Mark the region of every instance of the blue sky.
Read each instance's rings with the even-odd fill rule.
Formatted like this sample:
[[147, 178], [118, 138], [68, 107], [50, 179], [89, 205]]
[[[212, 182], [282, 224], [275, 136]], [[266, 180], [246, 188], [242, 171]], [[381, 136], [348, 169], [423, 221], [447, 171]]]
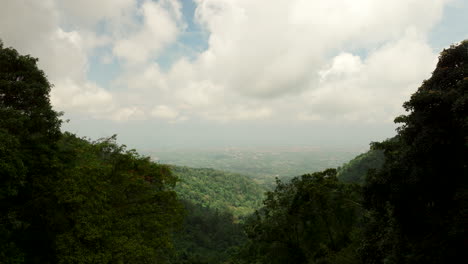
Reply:
[[393, 118], [404, 112], [401, 106], [425, 79], [429, 78], [441, 49], [468, 37], [468, 0], [397, 0], [393, 1], [345, 0], [314, 1], [298, 0], [267, 1], [263, 0], [113, 0], [92, 1], [52, 0], [42, 1], [8, 1], [0, 12], [0, 36], [5, 44], [38, 58], [54, 87], [51, 94], [52, 103], [58, 111], [64, 111], [69, 123], [64, 124], [63, 129], [93, 138], [118, 134], [121, 141], [129, 146], [148, 149], [162, 147], [306, 145], [365, 147], [372, 141], [382, 140], [394, 134]]

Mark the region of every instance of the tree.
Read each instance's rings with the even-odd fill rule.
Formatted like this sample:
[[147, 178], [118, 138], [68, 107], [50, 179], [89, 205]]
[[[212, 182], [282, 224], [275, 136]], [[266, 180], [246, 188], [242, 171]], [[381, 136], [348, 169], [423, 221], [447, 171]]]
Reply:
[[59, 114], [52, 109], [49, 99], [50, 85], [42, 71], [36, 67], [37, 59], [20, 55], [13, 48], [4, 48], [0, 41], [0, 237], [0, 263], [163, 263], [167, 261], [172, 244], [170, 234], [181, 220], [181, 205], [173, 191], [176, 181], [168, 166], [154, 163], [134, 151], [118, 145], [113, 137], [94, 142], [90, 142], [67, 133], [61, 134]]
[[[51, 236], [41, 234], [46, 228], [46, 213], [53, 203], [48, 184], [53, 181], [55, 176], [52, 169], [54, 165], [56, 143], [60, 136], [60, 125], [59, 114], [52, 109], [49, 99], [50, 85], [42, 71], [37, 68], [37, 59], [27, 56], [19, 55], [17, 51], [12, 48], [5, 48], [0, 40], [0, 136], [1, 142], [0, 155], [0, 258], [7, 263], [21, 261], [27, 254], [30, 260], [47, 263], [35, 253], [43, 256], [50, 253]], [[19, 254], [19, 248], [24, 249]]]
[[468, 41], [464, 41], [458, 45], [451, 46], [440, 54], [439, 61], [430, 79], [425, 81], [419, 89], [404, 106], [410, 114], [396, 118], [395, 122], [403, 124], [398, 130], [398, 135], [392, 140], [374, 144], [372, 148], [384, 151], [386, 162], [381, 170], [372, 174], [368, 177], [365, 189], [366, 205], [372, 211], [373, 219], [369, 225], [367, 239], [363, 249], [365, 262], [373, 263], [455, 263], [457, 258], [464, 255], [466, 249], [466, 220], [468, 192], [467, 188], [468, 170]]
[[58, 216], [54, 218], [54, 225], [60, 230], [55, 241], [55, 249], [58, 263], [164, 263], [170, 255], [172, 246], [171, 233], [182, 221], [182, 206], [173, 190], [176, 180], [167, 166], [154, 163], [147, 157], [143, 157], [134, 152], [116, 144], [116, 137], [106, 138], [93, 143], [65, 132], [60, 144], [61, 176], [58, 180], [55, 190], [58, 202]]
[[359, 222], [362, 211], [360, 203], [360, 189], [358, 185], [340, 183], [336, 177], [336, 170], [330, 169], [324, 171], [305, 175], [295, 178], [287, 184], [278, 181], [274, 192], [269, 192], [264, 202], [265, 206], [256, 213], [246, 224], [246, 232], [250, 241], [241, 253], [241, 257], [248, 263], [354, 263], [358, 260], [353, 249], [358, 236], [358, 230], [356, 226]]
[[185, 200], [183, 201], [186, 211], [186, 215], [184, 222], [183, 229], [174, 234], [174, 243], [177, 254], [171, 263], [183, 264], [206, 263], [227, 263], [227, 261], [240, 245], [244, 243], [246, 238], [240, 223], [236, 222], [234, 216], [229, 212], [217, 209], [206, 207]]

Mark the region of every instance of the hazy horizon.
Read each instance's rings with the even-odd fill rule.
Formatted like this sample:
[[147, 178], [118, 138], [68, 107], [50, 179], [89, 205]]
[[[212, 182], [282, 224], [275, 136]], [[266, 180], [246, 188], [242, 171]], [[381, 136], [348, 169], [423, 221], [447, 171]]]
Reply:
[[[87, 123], [91, 126], [79, 127], [73, 126], [74, 122], [72, 118], [69, 123], [64, 123], [63, 130], [70, 131], [80, 136], [85, 136], [95, 140], [116, 134], [118, 142], [145, 152], [152, 150], [175, 150], [179, 149], [194, 150], [202, 150], [230, 148], [279, 148], [308, 147], [330, 149], [367, 150], [371, 142], [381, 141], [394, 136], [396, 125], [392, 124], [386, 126], [370, 125], [362, 126], [358, 124], [323, 124], [314, 126], [309, 124], [291, 124], [286, 127], [282, 124], [265, 124], [237, 125], [227, 124], [212, 126], [208, 131], [204, 125], [195, 123], [175, 124], [159, 124], [157, 129], [153, 129], [150, 124], [146, 124], [144, 120], [125, 123], [116, 123], [88, 120]], [[99, 123], [99, 129], [95, 129], [95, 122]]]

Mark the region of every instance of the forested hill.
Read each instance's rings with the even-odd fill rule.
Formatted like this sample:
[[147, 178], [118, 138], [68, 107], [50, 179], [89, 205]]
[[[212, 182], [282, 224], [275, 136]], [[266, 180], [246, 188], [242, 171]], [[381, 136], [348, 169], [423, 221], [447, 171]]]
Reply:
[[255, 182], [249, 177], [245, 175], [206, 168], [193, 168], [177, 166], [171, 166], [172, 171], [179, 181], [175, 189], [180, 198], [202, 206], [220, 210], [225, 210], [230, 212], [236, 216], [246, 215], [253, 212], [255, 209], [259, 208], [264, 197], [265, 188]]
[[344, 182], [351, 183], [355, 183], [364, 184], [366, 176], [369, 170], [374, 170], [379, 169], [383, 166], [385, 159], [384, 154], [382, 150], [372, 149], [368, 151], [357, 156], [337, 169], [337, 176], [339, 180]]

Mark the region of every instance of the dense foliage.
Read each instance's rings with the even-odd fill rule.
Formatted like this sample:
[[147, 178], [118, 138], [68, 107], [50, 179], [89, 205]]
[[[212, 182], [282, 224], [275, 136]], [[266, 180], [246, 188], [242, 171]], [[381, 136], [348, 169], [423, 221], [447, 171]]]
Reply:
[[56, 202], [53, 192], [49, 185], [57, 179], [57, 171], [55, 167], [57, 141], [60, 137], [60, 122], [57, 114], [50, 106], [49, 97], [50, 85], [42, 71], [36, 67], [37, 59], [27, 56], [19, 55], [17, 51], [11, 48], [4, 48], [0, 41], [0, 177], [0, 259], [7, 263], [19, 263], [26, 259], [37, 262], [47, 263], [52, 254], [53, 234], [46, 232], [49, 228], [48, 219], [48, 212], [52, 211]]
[[224, 263], [228, 261], [238, 249], [246, 240], [241, 224], [235, 220], [232, 214], [228, 212], [216, 209], [208, 208], [186, 201], [184, 201], [187, 216], [185, 217], [183, 229], [174, 234], [174, 238], [175, 249], [177, 253], [172, 263], [183, 264], [205, 264]]
[[251, 213], [261, 205], [265, 189], [248, 177], [244, 175], [203, 168], [199, 169], [176, 166], [172, 166], [172, 171], [179, 179], [176, 189], [177, 192], [182, 199], [187, 200], [205, 207], [228, 211], [237, 216], [245, 215]]
[[63, 171], [56, 183], [55, 191], [58, 201], [60, 213], [55, 220], [54, 226], [60, 226], [62, 230], [56, 237], [56, 253], [60, 263], [142, 263], [163, 262], [168, 259], [171, 246], [170, 235], [180, 221], [182, 208], [173, 189], [176, 179], [170, 172], [168, 167], [150, 162], [149, 158], [139, 156], [136, 152], [115, 144], [115, 137], [92, 142], [77, 138], [73, 135], [65, 134], [60, 142], [60, 155]]
[[0, 42], [0, 204], [0, 263], [163, 263], [170, 255], [172, 230], [181, 220], [182, 207], [173, 189], [176, 180], [167, 166], [156, 164], [132, 151], [116, 144], [114, 138], [91, 142], [60, 132], [59, 114], [52, 110], [49, 100], [50, 85], [42, 72], [36, 66], [37, 59], [20, 55], [13, 48], [4, 48]]
[[338, 171], [337, 175], [340, 181], [351, 183], [357, 183], [361, 184], [365, 182], [365, 179], [369, 170], [375, 170], [380, 169], [383, 165], [385, 160], [384, 155], [382, 150], [372, 149], [367, 152], [359, 155], [347, 163], [343, 165], [337, 169]]
[[468, 191], [467, 187], [468, 173], [468, 40], [443, 51], [432, 77], [424, 82], [418, 90], [404, 106], [410, 114], [398, 117], [396, 121], [402, 124], [395, 139], [376, 144], [372, 147], [384, 151], [386, 162], [381, 170], [370, 175], [365, 187], [366, 206], [372, 213], [373, 218], [368, 227], [366, 243], [363, 250], [365, 263], [456, 263], [457, 259], [465, 255], [467, 233]]
[[278, 181], [275, 191], [269, 192], [264, 202], [265, 206], [254, 215], [246, 224], [246, 231], [250, 242], [241, 253], [240, 258], [246, 263], [276, 263], [280, 264], [293, 263], [297, 264], [304, 263], [356, 263], [357, 259], [354, 242], [359, 236], [359, 231], [356, 227], [360, 221], [362, 210], [360, 203], [360, 186], [340, 183], [336, 176], [336, 170], [330, 169], [324, 171], [305, 175], [295, 178], [287, 184]]

